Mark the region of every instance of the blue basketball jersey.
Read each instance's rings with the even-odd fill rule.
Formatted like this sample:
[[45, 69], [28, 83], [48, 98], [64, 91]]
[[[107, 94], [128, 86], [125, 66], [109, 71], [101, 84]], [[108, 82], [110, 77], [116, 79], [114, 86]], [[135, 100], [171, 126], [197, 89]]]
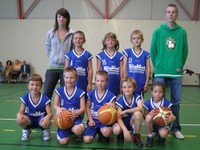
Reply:
[[77, 87], [85, 91], [87, 90], [88, 80], [88, 61], [92, 59], [93, 58], [91, 53], [86, 50], [83, 51], [81, 55], [76, 54], [75, 50], [72, 50], [70, 51], [65, 54], [65, 58], [68, 59], [69, 63], [69, 66], [71, 66], [77, 69], [78, 74], [78, 78], [75, 84]]
[[[137, 107], [137, 101], [140, 100], [141, 96], [140, 98], [140, 95], [136, 94], [134, 94], [131, 104], [130, 104], [127, 102], [125, 97], [124, 94], [123, 95], [119, 97], [119, 99], [115, 102], [117, 106], [121, 108], [122, 110], [123, 111], [129, 109], [131, 109]], [[124, 118], [132, 116], [133, 113], [129, 113], [131, 114], [126, 114], [126, 117], [125, 115], [121, 117], [123, 117]]]
[[104, 50], [105, 51], [98, 53], [100, 54], [97, 54], [96, 58], [100, 60], [101, 62], [101, 70], [105, 70], [108, 74], [109, 76], [109, 81], [107, 87], [110, 91], [116, 95], [118, 95], [120, 92], [120, 61], [122, 61], [123, 57], [123, 56], [120, 52], [114, 51], [116, 52], [112, 55], [114, 56], [109, 56], [109, 54]]
[[168, 100], [164, 98], [162, 98], [162, 99], [159, 104], [160, 105], [157, 105], [154, 103], [152, 98], [150, 98], [150, 99], [146, 101], [143, 105], [145, 109], [149, 111], [149, 112], [156, 108], [163, 106], [170, 108], [172, 105], [172, 103]]
[[[68, 94], [65, 87], [63, 86], [55, 89], [55, 93], [59, 96], [59, 103], [60, 107], [62, 107], [69, 110], [75, 111], [80, 109], [80, 100], [85, 94], [86, 93], [82, 90], [76, 87], [75, 86], [74, 92], [70, 95], [68, 95]], [[81, 117], [82, 116], [77, 117], [80, 119]]]
[[106, 91], [101, 99], [98, 98], [97, 90], [95, 89], [93, 90], [89, 92], [88, 91], [87, 97], [88, 95], [88, 100], [92, 101], [91, 102], [91, 115], [93, 119], [98, 119], [97, 112], [101, 106], [103, 106], [105, 103], [112, 102], [116, 99], [116, 97], [113, 93], [108, 90], [106, 90]]
[[147, 60], [150, 56], [149, 52], [145, 51], [146, 50], [141, 50], [140, 54], [138, 55], [135, 53], [133, 48], [128, 48], [123, 51], [123, 53], [127, 58], [127, 67], [126, 65], [127, 71], [127, 75], [132, 77], [136, 80], [137, 86], [136, 93], [141, 94], [142, 91], [146, 81], [146, 64]]
[[25, 112], [23, 112], [27, 115], [35, 117], [45, 116], [47, 114], [46, 109], [46, 105], [50, 104], [51, 103], [50, 99], [46, 96], [42, 94], [40, 96], [39, 100], [37, 104], [34, 104], [31, 98], [31, 97], [30, 93], [28, 93], [24, 94], [24, 95], [20, 97], [20, 101], [25, 105]]

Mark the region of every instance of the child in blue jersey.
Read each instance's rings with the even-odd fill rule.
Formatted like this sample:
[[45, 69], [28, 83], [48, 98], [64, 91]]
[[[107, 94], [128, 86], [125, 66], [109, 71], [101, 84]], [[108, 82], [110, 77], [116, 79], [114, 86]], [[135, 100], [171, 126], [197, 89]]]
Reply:
[[114, 93], [116, 96], [120, 94], [120, 81], [122, 77], [122, 60], [123, 56], [119, 51], [118, 53], [119, 46], [119, 42], [115, 34], [111, 32], [110, 32], [106, 34], [102, 42], [103, 47], [102, 49], [103, 51], [97, 54], [96, 59], [97, 57], [97, 71], [101, 70], [105, 70], [108, 73], [109, 77], [109, 81], [107, 87], [110, 91]]
[[130, 40], [133, 45], [133, 48], [128, 48], [123, 51], [124, 56], [123, 63], [124, 63], [123, 68], [124, 77], [129, 76], [130, 76], [135, 79], [137, 84], [137, 88], [135, 92], [136, 93], [140, 94], [143, 98], [144, 91], [145, 93], [148, 89], [148, 87], [150, 76], [150, 58], [149, 60], [150, 55], [149, 52], [146, 51], [141, 48], [141, 45], [144, 40], [143, 37], [143, 33], [139, 30], [134, 30], [131, 34]]
[[133, 132], [133, 140], [136, 145], [138, 148], [142, 148], [143, 146], [143, 144], [140, 137], [140, 132], [142, 121], [142, 114], [143, 104], [141, 98], [139, 94], [135, 93], [136, 87], [136, 81], [131, 77], [125, 77], [127, 78], [123, 78], [121, 82], [121, 88], [123, 95], [122, 94], [116, 102], [117, 110], [118, 114], [118, 118], [117, 123], [116, 122], [113, 126], [113, 132], [116, 136], [117, 134], [117, 139], [120, 140], [124, 139], [127, 141], [132, 141], [132, 137], [130, 132]]
[[[144, 103], [144, 109], [145, 107], [144, 114], [145, 122], [147, 133], [147, 138], [146, 147], [150, 147], [149, 148], [153, 147], [153, 136], [152, 132], [158, 133], [159, 135], [159, 143], [163, 144], [164, 142], [165, 144], [165, 140], [169, 132], [169, 126], [161, 126], [153, 125], [152, 121], [153, 123], [154, 112], [153, 110], [158, 107], [163, 106], [170, 108], [172, 105], [172, 103], [166, 99], [164, 97], [165, 90], [164, 85], [163, 83], [157, 81], [153, 83], [151, 91], [152, 91], [152, 98], [151, 98]], [[169, 123], [176, 120], [176, 118], [171, 112], [170, 115], [167, 116], [165, 120], [168, 124]]]
[[91, 143], [95, 137], [98, 132], [101, 136], [103, 142], [109, 142], [109, 137], [111, 134], [112, 133], [111, 126], [101, 124], [98, 119], [97, 113], [100, 107], [106, 104], [110, 105], [110, 107], [115, 107], [114, 103], [116, 98], [116, 96], [106, 88], [106, 86], [108, 82], [108, 73], [105, 71], [101, 70], [97, 72], [95, 78], [95, 82], [96, 88], [87, 94], [88, 98], [86, 106], [86, 111], [88, 119], [87, 124], [87, 126], [84, 132], [84, 142], [87, 143]]
[[17, 118], [16, 120], [18, 125], [23, 128], [22, 133], [22, 138], [21, 136], [22, 141], [26, 141], [29, 140], [30, 132], [31, 134], [31, 129], [36, 128], [41, 128], [43, 132], [43, 140], [50, 140], [51, 136], [50, 135], [50, 130], [52, 114], [50, 103], [51, 103], [50, 99], [46, 96], [42, 94], [41, 93], [40, 91], [42, 87], [42, 80], [41, 76], [37, 74], [32, 74], [28, 80], [28, 85], [29, 93], [24, 94], [20, 99], [21, 103], [20, 109], [18, 113], [17, 114]]
[[92, 54], [88, 51], [83, 48], [83, 44], [85, 43], [85, 36], [83, 32], [81, 31], [76, 31], [73, 36], [73, 43], [75, 47], [75, 48], [65, 54], [66, 61], [65, 62], [65, 67], [72, 66], [77, 69], [78, 73], [78, 77], [75, 85], [86, 92], [91, 90], [92, 88], [93, 69], [92, 64]]
[[57, 128], [57, 139], [58, 140], [60, 144], [67, 144], [69, 141], [70, 137], [69, 137], [71, 132], [72, 132], [77, 136], [83, 135], [82, 134], [84, 130], [84, 127], [82, 122], [83, 116], [85, 109], [85, 92], [81, 89], [77, 88], [77, 86], [75, 86], [75, 83], [78, 77], [78, 73], [76, 69], [73, 67], [67, 67], [66, 69], [65, 67], [64, 74], [63, 72], [64, 78], [65, 86], [61, 87], [55, 89], [55, 93], [54, 104], [53, 104], [55, 111], [56, 109], [56, 114], [61, 115], [63, 110], [71, 110], [73, 115], [71, 117], [74, 121], [74, 122], [73, 126], [69, 129], [65, 130]]

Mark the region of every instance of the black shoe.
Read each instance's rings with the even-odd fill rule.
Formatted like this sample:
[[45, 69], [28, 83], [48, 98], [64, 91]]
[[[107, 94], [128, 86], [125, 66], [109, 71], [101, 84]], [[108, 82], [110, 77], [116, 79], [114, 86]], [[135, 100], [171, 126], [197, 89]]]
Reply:
[[104, 143], [109, 143], [110, 139], [109, 137], [102, 136], [104, 135], [100, 132], [98, 132], [99, 137], [100, 138], [98, 139]]
[[83, 136], [79, 135], [81, 136], [75, 135], [74, 138], [75, 142], [82, 142], [83, 140]]
[[117, 135], [117, 141], [119, 142], [124, 141], [124, 138], [123, 133], [119, 133], [121, 134]]
[[147, 137], [146, 147], [151, 148], [153, 147], [153, 137]]
[[159, 136], [159, 138], [158, 143], [162, 145], [164, 145], [166, 142], [166, 138], [163, 138]]
[[134, 134], [133, 138], [134, 142], [137, 147], [138, 148], [142, 148], [143, 146], [143, 144], [141, 140], [140, 135], [139, 133], [135, 134]]

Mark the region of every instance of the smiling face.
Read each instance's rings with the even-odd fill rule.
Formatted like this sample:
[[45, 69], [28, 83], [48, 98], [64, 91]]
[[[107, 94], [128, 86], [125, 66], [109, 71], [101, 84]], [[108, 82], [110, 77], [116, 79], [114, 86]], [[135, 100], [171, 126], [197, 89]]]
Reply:
[[67, 22], [67, 18], [66, 18], [63, 16], [58, 14], [57, 16], [57, 20], [58, 26], [62, 26], [65, 27]]
[[74, 87], [75, 83], [77, 79], [77, 78], [74, 72], [64, 72], [64, 78], [65, 86], [68, 87]]
[[81, 31], [80, 33], [78, 32], [76, 33], [74, 33], [73, 38], [73, 42], [76, 48], [77, 47], [82, 47], [82, 46], [85, 42], [85, 36]]
[[152, 92], [153, 100], [156, 104], [158, 102], [163, 98], [164, 94], [164, 91], [162, 86], [157, 85], [156, 84], [153, 88]]
[[30, 92], [30, 93], [35, 94], [39, 93], [42, 87], [42, 85], [40, 81], [29, 81], [28, 84], [28, 88]]

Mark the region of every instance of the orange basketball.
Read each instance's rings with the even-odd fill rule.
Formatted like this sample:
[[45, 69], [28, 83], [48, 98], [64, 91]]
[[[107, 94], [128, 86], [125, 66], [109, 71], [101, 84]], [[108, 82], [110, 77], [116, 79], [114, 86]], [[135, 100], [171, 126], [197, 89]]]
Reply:
[[74, 121], [74, 119], [73, 121], [70, 117], [72, 114], [72, 112], [68, 110], [64, 110], [62, 113], [62, 115], [58, 116], [58, 115], [57, 113], [54, 117], [54, 122], [57, 128], [59, 128], [65, 130], [69, 128], [73, 125]]
[[111, 107], [108, 105], [103, 105], [98, 111], [98, 119], [101, 123], [106, 125], [110, 125], [116, 122], [117, 118], [117, 112], [115, 108]]
[[155, 109], [154, 110], [155, 116], [153, 118], [153, 123], [154, 125], [165, 126], [167, 125], [165, 121], [165, 117], [166, 115], [170, 115], [171, 111], [168, 107], [162, 106], [160, 107], [159, 107]]

